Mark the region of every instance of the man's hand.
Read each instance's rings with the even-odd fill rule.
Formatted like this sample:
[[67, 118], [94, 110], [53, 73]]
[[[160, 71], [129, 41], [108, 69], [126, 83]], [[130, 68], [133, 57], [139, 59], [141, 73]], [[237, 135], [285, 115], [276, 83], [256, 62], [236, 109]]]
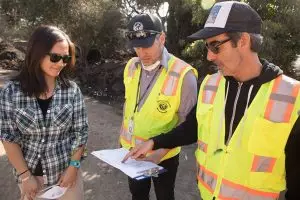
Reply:
[[78, 169], [72, 166], [69, 166], [64, 173], [65, 174], [62, 174], [58, 182], [58, 185], [61, 187], [71, 187], [75, 185], [77, 177], [78, 171]]
[[154, 143], [154, 141], [153, 140], [149, 140], [144, 142], [139, 145], [138, 145], [131, 149], [129, 153], [123, 158], [122, 163], [126, 162], [127, 159], [130, 158], [138, 160], [142, 160], [144, 159], [146, 154], [153, 149]]
[[159, 164], [161, 160], [169, 151], [169, 149], [160, 149], [158, 150], [157, 150], [150, 154], [150, 155], [143, 158], [142, 159], [138, 158], [137, 160], [149, 161], [150, 162], [157, 164]]

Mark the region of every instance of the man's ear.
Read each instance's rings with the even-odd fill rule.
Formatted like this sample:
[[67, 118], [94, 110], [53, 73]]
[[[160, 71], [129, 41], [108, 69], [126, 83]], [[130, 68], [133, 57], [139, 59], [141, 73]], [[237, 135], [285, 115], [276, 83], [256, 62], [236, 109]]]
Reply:
[[238, 46], [243, 49], [250, 49], [251, 45], [251, 43], [250, 34], [245, 32], [243, 32], [240, 39], [238, 43]]
[[163, 32], [162, 32], [159, 37], [159, 40], [162, 45], [165, 45], [166, 38], [166, 34]]

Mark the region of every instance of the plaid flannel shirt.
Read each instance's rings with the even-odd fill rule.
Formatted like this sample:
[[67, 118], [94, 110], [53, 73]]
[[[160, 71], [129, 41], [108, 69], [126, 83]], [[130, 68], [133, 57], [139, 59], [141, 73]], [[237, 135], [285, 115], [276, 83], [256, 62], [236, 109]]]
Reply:
[[[2, 90], [0, 94], [0, 140], [6, 141], [19, 144], [30, 171], [34, 171], [40, 159], [43, 170], [43, 176], [47, 178], [47, 182], [45, 184], [49, 185], [56, 184], [64, 170], [69, 166], [69, 162], [74, 152], [78, 150], [82, 145], [86, 146], [88, 135], [88, 126], [87, 115], [83, 97], [81, 91], [75, 82], [70, 81], [70, 88], [62, 88], [60, 81], [56, 82], [53, 99], [49, 105], [46, 116], [44, 121], [42, 112], [35, 97], [26, 96], [21, 90], [19, 82], [9, 82]], [[18, 182], [20, 182], [16, 174], [16, 170], [14, 168], [14, 174]]]

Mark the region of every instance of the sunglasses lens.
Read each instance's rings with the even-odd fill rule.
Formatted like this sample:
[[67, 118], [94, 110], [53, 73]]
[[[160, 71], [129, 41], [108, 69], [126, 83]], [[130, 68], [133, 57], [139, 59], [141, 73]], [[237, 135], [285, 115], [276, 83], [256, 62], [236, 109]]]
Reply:
[[56, 63], [60, 61], [62, 58], [63, 62], [63, 63], [67, 63], [70, 62], [72, 57], [68, 55], [63, 56], [53, 53], [49, 53], [50, 59], [51, 62]]
[[62, 57], [56, 54], [49, 54], [50, 58], [50, 61], [54, 63], [59, 62], [61, 58]]
[[215, 54], [217, 54], [219, 52], [219, 48], [209, 44], [205, 43], [206, 48]]
[[62, 59], [63, 59], [63, 63], [66, 63], [70, 62], [72, 57], [70, 56], [63, 56]]
[[159, 32], [155, 32], [143, 31], [135, 31], [131, 32], [127, 32], [126, 34], [126, 36], [129, 40], [138, 39], [145, 39], [153, 35], [159, 34]]

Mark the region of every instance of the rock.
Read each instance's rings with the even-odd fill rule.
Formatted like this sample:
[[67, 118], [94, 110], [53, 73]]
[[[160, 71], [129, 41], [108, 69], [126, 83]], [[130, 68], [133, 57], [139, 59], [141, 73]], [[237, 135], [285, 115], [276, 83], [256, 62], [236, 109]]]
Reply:
[[0, 67], [4, 69], [13, 70], [20, 70], [21, 65], [25, 58], [25, 54], [21, 51], [15, 48], [12, 44], [2, 41], [0, 43]]

